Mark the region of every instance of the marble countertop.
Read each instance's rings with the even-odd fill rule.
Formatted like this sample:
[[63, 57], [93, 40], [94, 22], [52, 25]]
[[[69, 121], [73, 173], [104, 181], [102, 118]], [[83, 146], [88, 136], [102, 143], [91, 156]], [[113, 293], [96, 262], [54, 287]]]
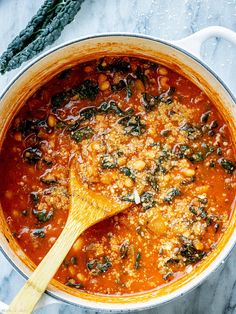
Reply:
[[[86, 0], [73, 22], [67, 26], [62, 35], [53, 46], [62, 43], [67, 40], [90, 34], [105, 32], [115, 32], [122, 31], [146, 34], [166, 39], [180, 39], [208, 26], [215, 25], [224, 26], [236, 31], [236, 0], [125, 0]], [[186, 295], [157, 309], [140, 312], [147, 314], [155, 313], [164, 314], [196, 314], [204, 313], [225, 314], [236, 313], [236, 246], [226, 262], [200, 286]], [[43, 0], [0, 0], [0, 54], [4, 51], [9, 43], [27, 23], [43, 2]], [[223, 40], [214, 38], [206, 42], [202, 48], [202, 58], [226, 83], [236, 96], [235, 74], [236, 70], [236, 47]], [[8, 303], [24, 283], [23, 278], [13, 270], [13, 269], [0, 252], [0, 300]], [[36, 311], [37, 314], [82, 313], [85, 312], [77, 307], [64, 304], [55, 304]], [[20, 70], [17, 69], [0, 77], [0, 93], [6, 85]]]

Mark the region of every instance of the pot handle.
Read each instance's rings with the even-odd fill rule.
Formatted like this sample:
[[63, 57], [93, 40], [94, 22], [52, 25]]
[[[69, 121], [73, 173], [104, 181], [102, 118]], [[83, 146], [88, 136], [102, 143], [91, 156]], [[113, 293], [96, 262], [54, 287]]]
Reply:
[[[37, 305], [36, 304], [35, 310], [38, 309], [40, 309], [52, 304], [61, 304], [63, 303], [59, 300], [55, 299], [52, 297], [46, 294], [44, 294]], [[8, 305], [0, 301], [0, 313], [1, 313], [5, 314], [3, 313], [8, 309]]]
[[205, 28], [191, 35], [180, 40], [175, 41], [171, 41], [172, 43], [181, 48], [189, 52], [198, 58], [201, 59], [201, 47], [204, 42], [208, 39], [214, 37], [219, 37], [224, 39], [230, 42], [231, 43], [236, 45], [236, 32], [233, 31], [227, 28], [219, 26], [212, 26]]

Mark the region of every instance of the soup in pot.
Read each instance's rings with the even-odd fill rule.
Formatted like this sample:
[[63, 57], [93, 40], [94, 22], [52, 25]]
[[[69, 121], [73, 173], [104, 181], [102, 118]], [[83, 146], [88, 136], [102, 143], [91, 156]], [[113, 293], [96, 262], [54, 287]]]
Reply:
[[40, 262], [56, 240], [64, 226], [68, 215], [70, 201], [69, 188], [69, 163], [73, 157], [80, 166], [78, 176], [85, 187], [131, 205], [126, 211], [99, 223], [85, 231], [75, 242], [56, 274], [55, 279], [75, 289], [81, 289], [91, 293], [124, 295], [154, 289], [168, 284], [189, 273], [205, 259], [217, 245], [228, 224], [235, 195], [235, 150], [227, 123], [207, 96], [188, 79], [164, 66], [141, 59], [126, 57], [107, 57], [78, 65], [59, 74], [41, 88], [25, 103], [12, 122], [6, 135], [0, 155], [0, 200], [7, 223], [17, 242], [28, 257], [36, 264]]

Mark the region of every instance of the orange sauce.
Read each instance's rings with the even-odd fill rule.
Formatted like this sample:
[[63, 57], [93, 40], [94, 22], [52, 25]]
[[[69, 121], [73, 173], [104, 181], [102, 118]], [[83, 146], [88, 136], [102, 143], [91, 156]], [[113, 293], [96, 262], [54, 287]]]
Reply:
[[72, 287], [94, 293], [109, 294], [131, 294], [152, 289], [168, 284], [188, 273], [213, 250], [227, 226], [235, 193], [235, 152], [227, 124], [208, 97], [190, 81], [168, 68], [141, 59], [124, 57], [120, 58], [105, 58], [81, 64], [57, 76], [37, 91], [22, 108], [15, 118], [7, 133], [0, 156], [0, 199], [7, 222], [16, 240], [33, 262], [38, 264], [56, 240], [65, 224], [69, 208], [68, 178], [70, 158], [75, 156], [81, 168], [80, 178], [88, 188], [101, 192], [109, 197], [133, 203], [129, 210], [100, 223], [89, 229], [76, 241], [55, 276], [56, 279]]

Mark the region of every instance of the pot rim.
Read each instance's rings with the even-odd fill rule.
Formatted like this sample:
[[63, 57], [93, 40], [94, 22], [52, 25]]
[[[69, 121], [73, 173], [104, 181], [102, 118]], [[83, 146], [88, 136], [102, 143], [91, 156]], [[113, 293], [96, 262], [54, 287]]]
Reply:
[[[139, 311], [153, 308], [170, 302], [190, 292], [197, 287], [214, 272], [218, 269], [220, 265], [224, 264], [226, 259], [234, 248], [236, 243], [236, 232], [231, 234], [231, 236], [226, 245], [215, 259], [204, 271], [182, 287], [169, 294], [146, 301], [140, 301], [133, 303], [105, 303], [80, 299], [82, 298], [77, 298], [78, 302], [74, 302], [68, 299], [67, 294], [63, 297], [57, 295], [57, 291], [55, 292], [47, 289], [45, 293], [51, 297], [59, 301], [70, 305], [79, 306], [82, 308], [92, 310], [116, 313], [121, 312]], [[19, 71], [10, 81], [3, 90], [3, 91], [0, 95], [0, 102], [7, 93], [13, 84], [27, 71], [35, 64], [49, 55], [63, 48], [84, 41], [102, 38], [117, 37], [126, 37], [142, 39], [159, 43], [184, 54], [198, 63], [208, 72], [212, 75], [225, 90], [232, 100], [232, 102], [236, 104], [236, 98], [224, 82], [205, 62], [183, 48], [178, 46], [178, 41], [173, 41], [157, 38], [154, 36], [142, 34], [125, 32], [113, 32], [109, 33], [101, 33], [93, 35], [82, 36], [65, 42], [47, 50], [32, 60]], [[1, 246], [0, 245], [0, 250], [8, 261], [21, 276], [27, 280], [29, 277], [18, 267]], [[162, 299], [161, 302], [157, 300]], [[123, 309], [119, 308], [123, 306]], [[59, 292], [61, 291], [56, 288]]]

